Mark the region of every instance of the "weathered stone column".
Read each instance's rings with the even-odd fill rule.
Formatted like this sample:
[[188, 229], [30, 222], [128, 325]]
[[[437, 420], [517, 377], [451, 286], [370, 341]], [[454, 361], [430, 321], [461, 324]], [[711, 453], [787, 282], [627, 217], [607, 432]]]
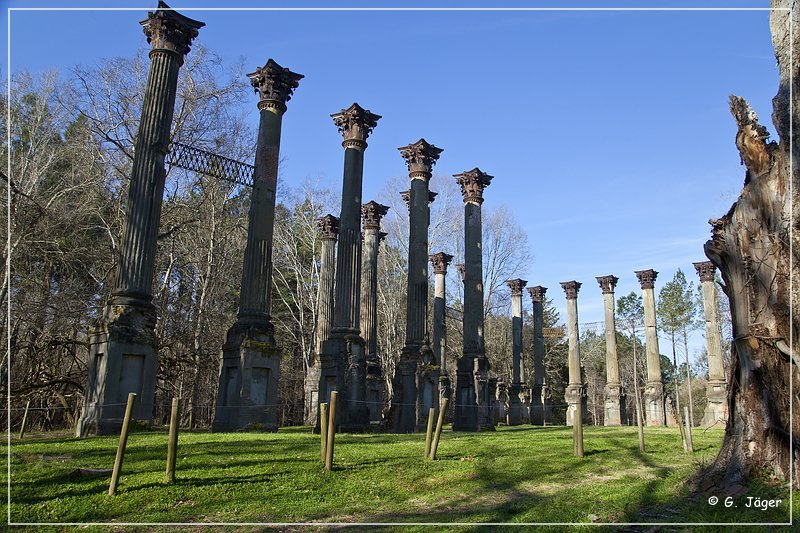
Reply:
[[473, 431], [493, 429], [489, 410], [490, 406], [488, 384], [489, 363], [485, 356], [483, 331], [484, 327], [483, 279], [482, 265], [482, 232], [481, 205], [483, 201], [483, 191], [491, 182], [493, 177], [476, 168], [454, 176], [461, 189], [465, 206], [465, 253], [463, 335], [463, 355], [457, 361], [457, 383], [455, 416], [453, 422], [453, 431]]
[[305, 395], [304, 424], [313, 426], [317, 425], [319, 399], [318, 400], [320, 368], [320, 356], [323, 341], [329, 336], [333, 321], [335, 251], [338, 232], [339, 219], [329, 213], [317, 221], [322, 239], [317, 302], [317, 321], [315, 331], [315, 345], [313, 357], [304, 380]]
[[647, 373], [648, 379], [645, 394], [647, 405], [645, 410], [647, 426], [662, 426], [666, 424], [664, 396], [660, 362], [660, 356], [656, 323], [656, 310], [654, 292], [654, 283], [658, 273], [652, 269], [635, 272], [642, 288], [646, 339], [646, 351]]
[[363, 230], [363, 253], [361, 299], [360, 328], [365, 341], [367, 370], [366, 387], [366, 396], [370, 422], [380, 422], [384, 403], [385, 387], [384, 378], [377, 349], [377, 317], [378, 257], [380, 241], [386, 234], [380, 231], [381, 218], [387, 213], [390, 207], [371, 201], [362, 206]]
[[567, 313], [568, 345], [568, 357], [569, 383], [565, 392], [565, 399], [567, 404], [566, 425], [573, 425], [577, 403], [582, 402], [585, 395], [585, 386], [582, 379], [581, 370], [577, 299], [578, 292], [582, 284], [574, 280], [560, 283], [566, 293]]
[[706, 342], [708, 361], [707, 403], [702, 423], [705, 428], [719, 422], [724, 425], [728, 418], [727, 391], [722, 354], [720, 325], [718, 321], [718, 313], [717, 294], [715, 284], [715, 266], [709, 261], [693, 263], [700, 278], [702, 286], [704, 310], [706, 324]]
[[101, 318], [91, 327], [89, 343], [88, 378], [83, 412], [76, 429], [78, 436], [93, 434], [116, 434], [120, 430], [128, 393], [137, 393], [133, 413], [134, 419], [151, 422], [158, 365], [155, 326], [157, 314], [152, 302], [152, 285], [157, 245], [157, 239], [166, 173], [164, 163], [169, 143], [177, 89], [178, 73], [193, 40], [204, 23], [190, 19], [173, 11], [164, 2], [158, 2], [160, 10], [148, 13], [148, 18], [140, 22], [151, 48], [150, 63], [135, 146], [126, 210], [126, 219], [114, 289]]
[[344, 139], [341, 145], [345, 148], [341, 213], [335, 277], [334, 324], [329, 338], [323, 341], [319, 392], [319, 400], [327, 402], [331, 391], [337, 390], [340, 403], [337, 416], [339, 430], [344, 431], [361, 431], [369, 425], [369, 413], [366, 402], [366, 370], [365, 345], [359, 330], [360, 309], [361, 255], [361, 204], [364, 152], [367, 147], [366, 140], [381, 117], [366, 110], [355, 103], [348, 108], [332, 115], [334, 122]]
[[544, 403], [545, 398], [549, 398], [545, 390], [545, 377], [544, 356], [545, 348], [543, 332], [543, 305], [547, 288], [542, 286], [534, 286], [527, 289], [532, 301], [533, 339], [533, 349], [534, 375], [531, 389], [530, 410], [530, 424], [535, 425], [544, 425], [546, 411]]
[[433, 307], [433, 351], [434, 363], [440, 367], [439, 386], [439, 405], [445, 397], [452, 405], [452, 385], [447, 369], [447, 357], [446, 352], [447, 348], [446, 327], [446, 278], [447, 268], [454, 256], [442, 252], [429, 256], [435, 275], [435, 289]]
[[609, 275], [596, 278], [602, 290], [604, 300], [605, 322], [606, 362], [606, 385], [605, 390], [606, 396], [605, 403], [604, 426], [619, 426], [625, 418], [625, 398], [620, 381], [616, 339], [615, 308], [614, 290], [618, 280], [616, 276]]
[[518, 425], [523, 423], [524, 416], [520, 396], [525, 383], [522, 341], [523, 329], [522, 306], [522, 292], [528, 281], [519, 279], [508, 280], [507, 284], [511, 290], [512, 316], [512, 381], [509, 393], [508, 406], [508, 416], [507, 420], [509, 425]]
[[270, 300], [272, 268], [272, 248], [282, 117], [286, 110], [286, 104], [303, 76], [282, 67], [270, 58], [265, 66], [248, 75], [259, 98], [258, 106], [260, 117], [256, 153], [254, 178], [248, 222], [248, 231], [237, 320], [228, 331], [223, 351], [214, 421], [212, 427], [214, 431], [231, 431], [254, 427], [277, 431], [278, 424], [277, 409], [280, 360], [274, 337], [274, 327], [270, 321]]
[[393, 383], [394, 394], [392, 400], [391, 425], [392, 431], [404, 433], [425, 428], [430, 407], [438, 408], [438, 391], [439, 367], [429, 366], [433, 363], [427, 328], [428, 286], [428, 233], [430, 218], [429, 204], [433, 197], [429, 190], [429, 181], [432, 175], [432, 169], [443, 150], [421, 139], [415, 143], [398, 148], [407, 165], [411, 184], [408, 194], [409, 218], [409, 241], [407, 291], [407, 312], [405, 344], [396, 367]]

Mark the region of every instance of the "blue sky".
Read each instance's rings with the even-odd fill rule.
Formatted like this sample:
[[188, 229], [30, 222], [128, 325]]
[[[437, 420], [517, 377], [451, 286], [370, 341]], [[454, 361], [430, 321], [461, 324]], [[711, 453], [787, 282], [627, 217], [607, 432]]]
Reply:
[[[745, 96], [771, 132], [771, 100], [777, 89], [777, 71], [765, 11], [247, 11], [193, 11], [185, 7], [216, 6], [223, 2], [174, 0], [169, 5], [207, 24], [198, 38], [232, 64], [244, 55], [249, 71], [270, 59], [305, 75], [284, 118], [282, 146], [287, 180], [318, 179], [336, 189], [340, 187], [342, 160], [341, 141], [328, 115], [356, 102], [384, 117], [370, 138], [365, 162], [364, 201], [376, 196], [389, 178], [407, 172], [396, 148], [423, 137], [444, 149], [430, 188], [437, 191], [436, 181], [477, 166], [496, 177], [485, 193], [485, 206], [504, 204], [512, 209], [527, 232], [534, 260], [520, 277], [548, 287], [557, 307], [565, 314], [564, 294], [557, 283], [573, 278], [584, 283], [578, 299], [581, 322], [602, 321], [602, 296], [594, 276], [614, 274], [620, 278], [617, 295], [641, 291], [633, 271], [648, 268], [659, 270], [656, 291], [680, 268], [696, 283], [692, 262], [705, 260], [701, 247], [710, 235], [708, 218], [723, 216], [740, 192], [744, 173], [734, 144], [735, 124], [728, 110], [728, 94]], [[11, 69], [35, 71], [93, 63], [101, 57], [130, 56], [147, 45], [138, 23], [156, 1], [117, 2], [117, 6], [143, 7], [142, 11], [12, 11], [11, 16]], [[74, 2], [6, 2], [11, 7], [54, 6], [105, 6], [108, 2]], [[768, 2], [705, 2], [712, 7], [768, 7]], [[701, 331], [692, 340], [695, 349], [704, 343]], [[657, 6], [622, 1], [614, 6]], [[475, 6], [475, 1], [440, 6]], [[9, 67], [4, 57], [1, 74], [6, 77]], [[271, 4], [239, 1], [238, 6]], [[376, 5], [352, 2], [341, 6]], [[258, 120], [253, 96], [253, 121]]]

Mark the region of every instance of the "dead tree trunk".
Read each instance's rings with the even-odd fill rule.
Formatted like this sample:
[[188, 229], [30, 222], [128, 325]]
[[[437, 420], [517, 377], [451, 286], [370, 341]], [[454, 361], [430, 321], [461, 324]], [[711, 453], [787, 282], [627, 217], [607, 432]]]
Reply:
[[[798, 80], [800, 22], [798, 0], [773, 0], [772, 7], [784, 9], [771, 11], [770, 26], [780, 74], [779, 90], [773, 101], [773, 123], [778, 134], [778, 141], [766, 142], [769, 135], [743, 97], [730, 96], [730, 108], [738, 126], [736, 144], [746, 169], [743, 192], [725, 216], [712, 221], [712, 238], [705, 245], [705, 254], [719, 268], [730, 303], [734, 336], [728, 394], [729, 416], [722, 448], [714, 462], [704, 473], [704, 486], [726, 486], [738, 483], [759, 472], [767, 472], [781, 480], [790, 480], [790, 469], [795, 468], [792, 478], [797, 487], [800, 426], [798, 387], [800, 380], [800, 353], [792, 343], [797, 336], [800, 313], [798, 257], [800, 253], [800, 171], [800, 143], [796, 138], [800, 112], [800, 90]], [[790, 43], [790, 16], [795, 29]], [[794, 417], [788, 407], [793, 394]], [[794, 435], [793, 449], [790, 444], [790, 427]], [[792, 212], [795, 217], [792, 231]]]

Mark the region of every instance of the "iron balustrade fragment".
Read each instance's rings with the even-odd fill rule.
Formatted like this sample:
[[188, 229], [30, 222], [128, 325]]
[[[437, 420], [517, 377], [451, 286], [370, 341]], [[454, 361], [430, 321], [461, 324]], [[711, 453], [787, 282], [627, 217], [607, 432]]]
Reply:
[[253, 187], [254, 166], [246, 163], [225, 157], [215, 153], [181, 143], [173, 140], [169, 146], [169, 150], [166, 157], [167, 164], [186, 170], [201, 173], [207, 176], [231, 182], [244, 186]]

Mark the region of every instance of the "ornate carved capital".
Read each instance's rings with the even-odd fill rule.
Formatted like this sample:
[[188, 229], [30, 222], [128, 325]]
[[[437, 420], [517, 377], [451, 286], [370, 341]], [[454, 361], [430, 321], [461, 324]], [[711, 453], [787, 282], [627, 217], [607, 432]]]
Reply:
[[180, 56], [181, 60], [189, 52], [192, 40], [198, 36], [198, 29], [204, 27], [205, 23], [191, 19], [174, 11], [164, 1], [159, 1], [157, 11], [148, 13], [148, 18], [140, 22], [152, 50], [159, 49], [164, 49], [174, 52]]
[[433, 254], [428, 257], [433, 267], [436, 274], [446, 274], [448, 265], [449, 265], [453, 258], [453, 256], [440, 251], [439, 253]]
[[[401, 197], [404, 201], [410, 210], [410, 190], [400, 192]], [[433, 202], [438, 193], [429, 191], [429, 204]]]
[[693, 264], [700, 278], [701, 282], [709, 281], [713, 282], [715, 278], [716, 267], [714, 265], [711, 261], [705, 261], [703, 262], [698, 262]]
[[566, 294], [566, 299], [577, 299], [578, 293], [582, 283], [572, 280], [573, 281], [561, 282], [560, 284], [564, 290]]
[[532, 301], [538, 303], [544, 301], [545, 295], [547, 288], [542, 286], [534, 286], [527, 289]]
[[634, 271], [640, 283], [642, 289], [654, 289], [654, 283], [657, 277], [658, 272], [651, 269], [646, 269], [648, 270]]
[[522, 292], [526, 285], [528, 281], [517, 278], [517, 279], [508, 280], [506, 283], [511, 290], [511, 296], [522, 296]]
[[324, 239], [336, 240], [338, 235], [339, 223], [339, 218], [329, 214], [317, 220], [318, 227]]
[[374, 201], [370, 201], [362, 206], [362, 211], [363, 225], [364, 229], [380, 229], [380, 223], [382, 218], [388, 211], [389, 207], [378, 203]]
[[259, 97], [258, 109], [278, 108], [283, 113], [286, 109], [286, 103], [290, 100], [294, 90], [298, 87], [299, 81], [305, 76], [293, 72], [286, 68], [282, 67], [270, 58], [263, 67], [258, 67], [255, 72], [248, 74], [252, 85]]
[[461, 263], [455, 265], [460, 278], [463, 283], [465, 280], [465, 264]]
[[460, 185], [465, 204], [469, 202], [480, 204], [483, 202], [483, 190], [491, 183], [493, 176], [487, 174], [477, 168], [471, 170], [460, 174], [454, 175], [456, 182]]
[[611, 275], [596, 277], [603, 294], [613, 294], [619, 278], [615, 276]]
[[415, 143], [402, 147], [398, 148], [406, 162], [411, 179], [419, 178], [427, 180], [431, 177], [432, 169], [443, 150], [429, 143], [423, 138]]
[[344, 140], [342, 144], [346, 148], [350, 147], [354, 148], [363, 149], [367, 146], [366, 140], [376, 125], [381, 116], [364, 109], [355, 102], [350, 107], [332, 115], [331, 116], [340, 133], [342, 133]]

